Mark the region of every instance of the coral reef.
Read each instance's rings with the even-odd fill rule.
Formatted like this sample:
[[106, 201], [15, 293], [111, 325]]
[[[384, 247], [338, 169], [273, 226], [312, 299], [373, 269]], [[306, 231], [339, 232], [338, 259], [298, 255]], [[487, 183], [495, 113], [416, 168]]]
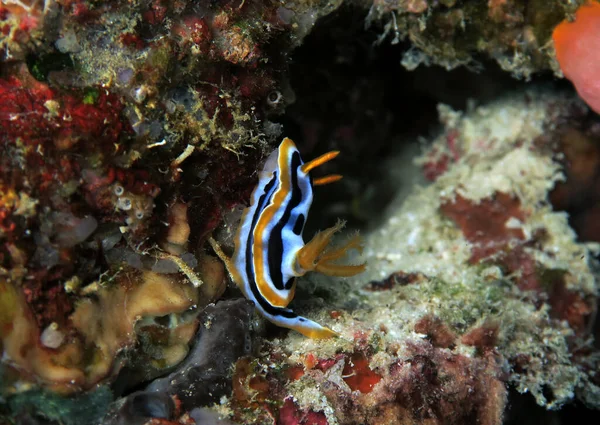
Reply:
[[411, 0], [392, 2], [375, 0], [370, 7], [367, 22], [383, 23], [384, 29], [380, 39], [391, 38], [392, 44], [406, 39], [410, 41], [410, 47], [402, 58], [403, 65], [411, 70], [420, 65], [436, 64], [451, 69], [460, 65], [465, 65], [478, 68], [478, 57], [487, 57], [496, 61], [501, 68], [517, 77], [529, 79], [535, 72], [552, 69], [558, 71], [551, 45], [551, 38], [554, 27], [567, 17], [572, 15], [585, 0], [579, 0], [571, 2], [549, 1], [491, 0], [486, 2], [446, 0], [437, 1]]
[[597, 409], [600, 403], [595, 350], [589, 341], [596, 305], [595, 246], [578, 243], [564, 213], [553, 210], [548, 193], [564, 176], [561, 171], [559, 135], [579, 125], [584, 107], [577, 100], [542, 89], [512, 95], [462, 114], [442, 105], [438, 111], [446, 129], [416, 161], [426, 173], [435, 168], [434, 182], [391, 204], [385, 222], [368, 236], [365, 256], [369, 266], [366, 278], [354, 279], [349, 290], [336, 291], [333, 310], [328, 314], [330, 326], [343, 337], [319, 343], [290, 334], [283, 340], [266, 343], [259, 358], [237, 362], [234, 395], [229, 402], [235, 419], [242, 422], [297, 424], [306, 423], [350, 424], [431, 423], [502, 423], [509, 388], [532, 394], [539, 405], [556, 410], [576, 397]]
[[5, 1], [0, 8], [2, 67], [0, 75], [0, 141], [3, 153], [0, 163], [0, 276], [3, 367], [11, 378], [3, 381], [2, 394], [12, 396], [30, 388], [72, 394], [115, 379], [124, 365], [133, 385], [168, 370], [184, 358], [197, 327], [196, 314], [223, 293], [225, 280], [223, 265], [204, 253], [204, 239], [218, 224], [224, 211], [246, 199], [257, 162], [280, 133], [280, 127], [268, 120], [288, 102], [283, 95], [285, 55], [308, 32], [318, 17], [336, 8], [334, 3], [315, 13], [304, 3], [289, 9], [273, 3], [221, 1], [199, 6], [194, 2], [167, 3], [159, 0], [139, 2]]
[[[472, 306], [480, 317], [475, 321], [482, 324], [490, 320], [500, 325], [496, 346], [513, 364], [514, 372], [509, 380], [521, 391], [530, 391], [540, 404], [556, 408], [578, 391], [585, 400], [597, 390], [593, 375], [587, 375], [586, 360], [578, 360], [572, 349], [586, 343], [593, 322], [597, 290], [594, 272], [595, 246], [578, 244], [564, 213], [554, 212], [548, 198], [548, 191], [564, 177], [555, 153], [559, 146], [557, 136], [578, 125], [573, 121], [582, 106], [575, 102], [541, 92], [531, 92], [478, 108], [466, 116], [443, 107], [439, 109], [447, 130], [418, 161], [427, 169], [444, 157], [457, 158], [448, 171], [441, 173], [430, 190], [439, 192], [433, 214], [415, 211], [405, 211], [422, 222], [428, 221], [451, 239], [421, 233], [415, 227], [406, 234], [409, 252], [435, 261], [416, 269], [407, 263], [411, 255], [389, 255], [377, 248], [385, 266], [379, 270], [379, 279], [395, 268], [407, 273], [419, 272], [440, 279], [451, 293], [459, 288], [451, 284], [465, 285], [470, 281], [481, 281], [482, 296], [488, 306]], [[452, 308], [451, 302], [436, 309], [436, 314], [449, 321], [458, 330], [466, 331], [475, 317]], [[516, 288], [527, 296], [521, 306], [515, 305], [505, 312], [495, 307], [492, 299]], [[545, 335], [545, 353], [517, 336], [521, 331], [529, 335]], [[521, 330], [508, 324], [515, 319], [534, 328]], [[423, 236], [433, 243], [433, 251], [420, 246]], [[419, 195], [421, 207], [428, 208], [424, 194]], [[526, 311], [530, 308], [531, 320], [518, 316]], [[409, 231], [398, 222], [398, 232]], [[450, 236], [455, 225], [459, 230], [458, 234]], [[445, 219], [450, 219], [454, 226], [449, 227]], [[447, 246], [442, 240], [452, 241]], [[460, 290], [452, 296], [458, 298]]]
[[[94, 301], [86, 298], [76, 305], [69, 325], [54, 326], [40, 334], [35, 319], [28, 309], [25, 300], [10, 282], [1, 281], [3, 315], [2, 319], [4, 356], [8, 360], [4, 366], [3, 393], [13, 408], [28, 407], [29, 412], [36, 411], [45, 417], [65, 422], [73, 421], [77, 409], [84, 409], [90, 416], [101, 417], [112, 398], [109, 391], [97, 397], [90, 394], [74, 400], [61, 396], [93, 388], [101, 381], [116, 375], [126, 362], [130, 351], [136, 350], [136, 361], [128, 361], [128, 367], [138, 372], [130, 372], [129, 377], [136, 377], [140, 381], [163, 373], [186, 356], [189, 342], [194, 335], [197, 325], [193, 319], [197, 313], [192, 306], [197, 301], [192, 287], [183, 285], [179, 280], [150, 272], [140, 276], [138, 271], [121, 275], [127, 282], [117, 279], [114, 287], [98, 289]], [[141, 282], [131, 288], [126, 284], [132, 280]]]
[[[556, 410], [575, 400], [600, 409], [596, 316], [600, 197], [600, 119], [570, 92], [540, 85], [476, 106], [506, 88], [494, 73], [484, 76], [465, 112], [440, 103], [438, 109], [442, 132], [428, 143], [411, 168], [419, 134], [432, 133], [433, 105], [458, 96], [450, 69], [465, 64], [464, 81], [491, 62], [499, 64], [498, 73], [528, 80], [543, 74], [568, 77], [590, 107], [597, 110], [593, 85], [561, 28], [586, 24], [583, 11], [597, 8], [596, 1], [454, 0], [331, 0], [234, 0], [192, 1], [2, 0], [0, 10], [0, 423], [128, 424], [265, 423], [296, 424], [501, 423], [511, 392], [529, 393], [542, 409]], [[342, 215], [368, 227], [364, 240], [368, 274], [342, 282], [310, 275], [300, 281], [294, 308], [340, 333], [341, 337], [318, 342], [271, 327], [253, 314], [252, 306], [230, 285], [225, 268], [206, 243], [211, 234], [229, 254], [242, 209], [246, 206], [263, 160], [283, 138], [293, 134], [306, 157], [338, 149], [345, 179], [337, 193], [318, 193], [310, 227]], [[293, 55], [320, 21], [320, 34], [295, 72], [307, 81], [292, 83]], [[418, 81], [419, 65], [441, 65], [449, 79]], [[428, 182], [417, 189], [404, 180], [413, 169], [422, 174]], [[378, 188], [384, 188], [387, 210], [369, 204]], [[593, 43], [597, 34], [578, 30], [578, 35]], [[352, 16], [349, 23], [327, 21], [333, 16]], [[428, 95], [427, 107], [413, 105]], [[371, 60], [383, 51], [386, 60]]]

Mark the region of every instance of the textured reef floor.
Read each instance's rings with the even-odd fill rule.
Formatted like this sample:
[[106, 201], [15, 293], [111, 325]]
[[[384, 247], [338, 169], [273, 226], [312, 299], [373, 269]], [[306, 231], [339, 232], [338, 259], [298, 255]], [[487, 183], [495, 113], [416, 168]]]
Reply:
[[[600, 97], [586, 64], [600, 63], [600, 53], [568, 54], [574, 47], [600, 41], [600, 3], [593, 1], [381, 1], [257, 0], [173, 1], [1, 0], [0, 15], [0, 424], [130, 425], [257, 424], [301, 425], [370, 424], [533, 424], [535, 416], [558, 424], [600, 410], [600, 335], [597, 316], [600, 243], [600, 116], [594, 110]], [[267, 323], [237, 289], [208, 241], [210, 236], [230, 255], [243, 207], [247, 206], [264, 161], [286, 135], [294, 139], [305, 160], [336, 149], [341, 157], [322, 167], [324, 174], [345, 174], [335, 186], [317, 187], [305, 237], [344, 218], [348, 230], [334, 239], [340, 246], [359, 229], [364, 249], [346, 262], [367, 264], [366, 272], [344, 280], [311, 273], [299, 279], [293, 310], [335, 330], [340, 336], [317, 341]]]
[[324, 306], [311, 311], [343, 336], [325, 342], [310, 340], [293, 333], [281, 340], [269, 341], [257, 359], [237, 364], [235, 373], [247, 384], [228, 401], [236, 416], [251, 395], [261, 400], [261, 406], [239, 417], [240, 423], [269, 420], [263, 410], [275, 413], [271, 403], [285, 399], [279, 411], [279, 423], [369, 423], [378, 424], [423, 423], [501, 423], [507, 406], [508, 388], [532, 395], [538, 405], [555, 410], [577, 398], [597, 408], [600, 401], [595, 351], [590, 336], [598, 289], [594, 272], [597, 243], [579, 244], [564, 212], [554, 211], [548, 193], [565, 177], [550, 135], [573, 131], [570, 116], [584, 106], [575, 99], [538, 90], [510, 95], [462, 113], [443, 105], [438, 108], [445, 129], [416, 160], [433, 182], [393, 201], [382, 224], [367, 233], [364, 256], [369, 266], [367, 273], [346, 283], [317, 281], [315, 292], [330, 292]]

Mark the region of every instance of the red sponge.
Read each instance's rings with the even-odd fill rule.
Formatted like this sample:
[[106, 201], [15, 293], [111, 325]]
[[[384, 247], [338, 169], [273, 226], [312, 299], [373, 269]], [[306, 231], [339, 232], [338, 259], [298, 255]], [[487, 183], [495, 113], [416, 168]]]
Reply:
[[554, 29], [553, 36], [557, 59], [564, 74], [574, 85], [579, 95], [595, 112], [600, 114], [600, 2], [590, 0], [577, 10], [574, 22], [563, 21]]

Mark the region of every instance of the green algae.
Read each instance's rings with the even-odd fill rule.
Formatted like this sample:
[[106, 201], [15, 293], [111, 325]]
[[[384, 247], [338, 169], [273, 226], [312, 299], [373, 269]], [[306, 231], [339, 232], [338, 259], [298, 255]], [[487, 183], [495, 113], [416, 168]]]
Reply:
[[85, 90], [83, 98], [83, 104], [90, 105], [91, 105], [95, 104], [98, 99], [100, 95], [98, 89], [94, 88], [90, 88]]
[[113, 399], [113, 395], [109, 388], [105, 386], [101, 386], [95, 390], [73, 397], [66, 397], [47, 391], [37, 390], [29, 391], [12, 396], [8, 400], [11, 411], [16, 413], [23, 412], [27, 412], [33, 416], [41, 416], [58, 422], [65, 425], [94, 425], [100, 422]]
[[27, 55], [26, 62], [32, 76], [37, 80], [43, 82], [47, 82], [49, 73], [53, 71], [61, 71], [67, 69], [73, 68], [73, 62], [69, 55], [57, 52], [53, 53], [38, 55]]
[[486, 281], [482, 279], [477, 279], [468, 282], [450, 283], [435, 278], [418, 288], [423, 292], [418, 296], [430, 300], [432, 312], [455, 330], [462, 332], [479, 322], [498, 318], [505, 307], [505, 302], [511, 291], [511, 284], [502, 280]]

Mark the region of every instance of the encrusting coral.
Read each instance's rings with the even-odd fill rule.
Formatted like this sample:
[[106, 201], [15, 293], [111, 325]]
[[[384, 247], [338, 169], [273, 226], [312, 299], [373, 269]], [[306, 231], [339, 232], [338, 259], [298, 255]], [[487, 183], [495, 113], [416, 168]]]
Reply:
[[[316, 14], [303, 26], [290, 26], [296, 12], [289, 11], [284, 22], [277, 13], [278, 5], [235, 7], [225, 0], [201, 7], [192, 2], [172, 4], [158, 2], [6, 1], [0, 7], [2, 70], [0, 77], [0, 141], [4, 153], [0, 162], [0, 274], [7, 304], [3, 317], [2, 337], [5, 363], [22, 371], [28, 385], [76, 391], [113, 376], [116, 353], [132, 346], [148, 327], [148, 316], [178, 317], [192, 304], [202, 308], [225, 290], [223, 266], [204, 253], [202, 245], [208, 233], [215, 228], [225, 207], [242, 201], [251, 181], [251, 174], [269, 139], [279, 135], [279, 127], [267, 119], [274, 111], [268, 94], [278, 93], [279, 71], [286, 63], [263, 51], [270, 43], [313, 24]], [[162, 369], [185, 356], [191, 323], [185, 332], [177, 327], [166, 330], [169, 341], [154, 346], [156, 358], [164, 356]], [[163, 299], [144, 291], [152, 280]], [[18, 349], [27, 342], [34, 347], [25, 359]], [[200, 289], [193, 289], [184, 282], [184, 274]], [[2, 388], [3, 392], [21, 391], [10, 385]], [[245, 163], [238, 159], [244, 149], [248, 150]], [[16, 324], [22, 328], [21, 337], [15, 338]], [[91, 347], [97, 356], [81, 355]]]
[[[564, 177], [554, 152], [559, 146], [550, 135], [562, 133], [573, 124], [568, 118], [581, 107], [576, 101], [546, 93], [542, 90], [513, 96], [462, 114], [443, 107], [439, 112], [447, 130], [421, 158], [419, 164], [430, 169], [446, 153], [454, 159], [446, 172], [441, 170], [433, 185], [404, 203], [399, 215], [411, 219], [410, 229], [395, 217], [390, 217], [386, 233], [376, 233], [371, 241], [371, 255], [380, 258], [377, 280], [394, 270], [406, 273], [421, 273], [437, 281], [433, 287], [435, 313], [455, 329], [465, 333], [470, 327], [492, 321], [499, 326], [495, 347], [515, 368], [508, 380], [520, 390], [532, 392], [539, 404], [554, 408], [571, 399], [575, 393], [595, 406], [599, 402], [588, 398], [595, 393], [594, 377], [570, 350], [585, 342], [593, 319], [597, 292], [594, 264], [595, 245], [578, 244], [564, 213], [553, 211], [547, 194]], [[399, 251], [382, 238], [407, 239], [407, 247]], [[418, 223], [428, 223], [435, 231], [422, 232]], [[538, 334], [545, 343], [541, 345], [529, 339]], [[451, 302], [444, 302], [443, 295], [451, 296]]]
[[529, 1], [511, 0], [491, 0], [484, 2], [473, 0], [462, 1], [450, 0], [433, 1], [423, 0], [405, 0], [396, 2], [378, 1], [372, 2], [366, 22], [385, 26], [379, 42], [387, 39], [394, 43], [406, 40], [410, 41], [410, 46], [402, 56], [402, 65], [409, 69], [414, 69], [418, 66], [435, 64], [451, 69], [464, 64], [475, 69], [480, 68], [479, 57], [487, 57], [495, 61], [504, 70], [519, 78], [529, 79], [534, 73], [545, 70], [556, 69], [554, 53], [550, 47], [553, 28], [573, 13], [587, 0], [578, 0], [569, 2], [538, 0]]
[[166, 275], [146, 272], [139, 276], [140, 272], [133, 271], [122, 276], [126, 279], [135, 279], [141, 283], [130, 286], [123, 284], [110, 288], [100, 288], [96, 294], [96, 300], [86, 299], [77, 304], [71, 317], [72, 327], [64, 336], [64, 340], [51, 349], [43, 344], [34, 319], [28, 310], [25, 300], [18, 292], [12, 282], [2, 280], [3, 328], [10, 329], [2, 334], [4, 354], [10, 366], [38, 384], [58, 392], [67, 393], [82, 389], [88, 389], [111, 373], [116, 373], [119, 369], [116, 353], [135, 344], [135, 326], [143, 323], [142, 319], [173, 314], [176, 324], [164, 326], [148, 323], [144, 325], [163, 328], [169, 338], [162, 343], [155, 343], [153, 350], [162, 350], [154, 354], [161, 362], [160, 370], [178, 363], [187, 353], [187, 344], [195, 333], [196, 325], [193, 321], [185, 320], [182, 314], [197, 303], [197, 296], [192, 287]]

